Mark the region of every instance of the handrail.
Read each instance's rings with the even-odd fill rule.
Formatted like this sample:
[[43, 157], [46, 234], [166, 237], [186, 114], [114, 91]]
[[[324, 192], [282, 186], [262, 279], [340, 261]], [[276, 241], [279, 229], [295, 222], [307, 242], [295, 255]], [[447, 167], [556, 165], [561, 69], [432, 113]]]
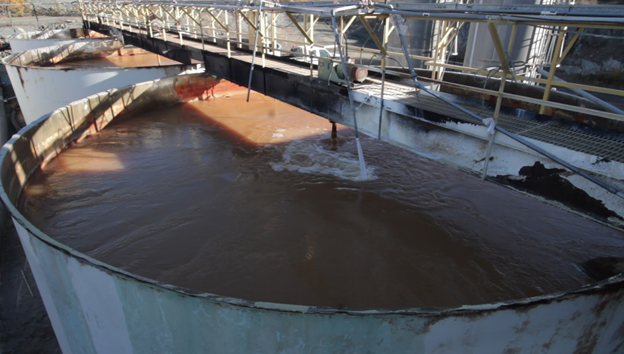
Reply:
[[[143, 7], [151, 9], [147, 13], [155, 13], [155, 7], [167, 4], [167, 9], [177, 6], [188, 7], [196, 7], [200, 9], [215, 8], [216, 4], [208, 3], [193, 4], [187, 3], [173, 3], [161, 1], [149, 2], [123, 2], [109, 3], [100, 1], [94, 2], [89, 1], [81, 3], [87, 8], [86, 16], [100, 16], [104, 19], [116, 22], [120, 20], [135, 27], [145, 29], [145, 17], [139, 17], [131, 11], [123, 13], [116, 9], [130, 3], [135, 9]], [[216, 41], [223, 40], [228, 44], [234, 44], [238, 47], [245, 46], [270, 54], [278, 51], [282, 54], [293, 55], [306, 58], [305, 62], [312, 62], [313, 55], [309, 53], [297, 53], [290, 50], [290, 45], [307, 45], [306, 41], [301, 41], [280, 36], [264, 36], [267, 41], [282, 43], [283, 47], [279, 49], [260, 43], [252, 48], [252, 44], [229, 38], [222, 28], [212, 25], [199, 26], [192, 22], [184, 26], [189, 34], [202, 39], [211, 38]], [[540, 99], [514, 95], [502, 91], [501, 97], [516, 99], [533, 104], [537, 103], [543, 106], [586, 114], [597, 115], [610, 120], [623, 121], [624, 115], [550, 101], [546, 99]], [[552, 81], [550, 85], [554, 86], [587, 91], [605, 93], [624, 97], [624, 90], [619, 90], [567, 82]], [[479, 74], [479, 69], [433, 61], [432, 57], [410, 54], [409, 58], [425, 61], [425, 65], [433, 68], [440, 67]], [[161, 28], [167, 32], [180, 33], [181, 27], [178, 21], [167, 21], [163, 18], [159, 18], [156, 27]], [[366, 16], [379, 16], [382, 11], [387, 18], [389, 13], [399, 13], [388, 5], [380, 4], [375, 4], [375, 8], [367, 10]], [[246, 4], [237, 3], [218, 2], [230, 10], [235, 9], [249, 11], [257, 10], [258, 6], [250, 6]], [[548, 80], [540, 79], [514, 73], [512, 79], [540, 84], [548, 83]], [[382, 52], [377, 48], [370, 48], [349, 46], [351, 50], [355, 49], [361, 52], [376, 54]], [[238, 37], [245, 32], [237, 26], [237, 30], [230, 30], [230, 36]], [[510, 78], [509, 74], [494, 72], [489, 76], [498, 78], [505, 77]], [[283, 7], [274, 4], [265, 10], [284, 11]], [[363, 10], [355, 5], [350, 5], [344, 14], [357, 10]], [[401, 77], [410, 77], [386, 68], [386, 72]], [[371, 72], [380, 71], [373, 67], [362, 64], [358, 66], [367, 68]], [[404, 54], [389, 51], [388, 56], [404, 56]], [[343, 7], [345, 4], [336, 4], [328, 7], [332, 9]], [[482, 93], [481, 89], [475, 87], [469, 90]], [[123, 17], [115, 16], [112, 12], [119, 13]], [[341, 49], [345, 49], [348, 44], [342, 44]], [[209, 31], [213, 31], [212, 36], [205, 34]], [[289, 4], [289, 9], [298, 4]], [[445, 82], [438, 82], [445, 85], [453, 85]], [[305, 14], [305, 8], [300, 9]], [[342, 16], [343, 12], [336, 15]], [[311, 67], [311, 78], [313, 72]]]
[[[436, 92], [425, 87], [419, 82], [411, 60], [407, 59], [414, 86], [417, 88], [450, 105], [480, 122], [487, 127], [494, 124], [494, 129], [537, 152], [542, 155], [556, 162], [606, 190], [624, 199], [624, 193], [615, 187], [604, 182], [592, 176], [566, 161], [543, 149], [516, 134], [510, 132], [491, 121], [486, 121], [486, 119], [459, 105]], [[398, 13], [392, 17], [398, 30], [403, 50], [407, 57], [409, 53], [403, 32], [403, 24], [399, 23], [402, 18]]]

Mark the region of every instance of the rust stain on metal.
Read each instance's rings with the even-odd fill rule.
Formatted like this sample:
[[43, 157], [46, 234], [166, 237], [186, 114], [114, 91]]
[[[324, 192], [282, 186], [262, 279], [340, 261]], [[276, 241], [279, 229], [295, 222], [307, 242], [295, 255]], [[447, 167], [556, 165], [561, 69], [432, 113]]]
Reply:
[[22, 75], [21, 69], [26, 70], [28, 69], [24, 68], [16, 67], [16, 70], [20, 80], [21, 85], [23, 89], [24, 95], [25, 95], [27, 99], [28, 97], [27, 91], [25, 85], [25, 81]]
[[174, 87], [178, 97], [186, 101], [197, 99], [202, 100], [206, 100], [212, 97], [226, 96], [229, 93], [242, 92], [245, 88], [227, 81], [218, 79], [196, 76], [186, 80], [179, 80], [176, 82]]

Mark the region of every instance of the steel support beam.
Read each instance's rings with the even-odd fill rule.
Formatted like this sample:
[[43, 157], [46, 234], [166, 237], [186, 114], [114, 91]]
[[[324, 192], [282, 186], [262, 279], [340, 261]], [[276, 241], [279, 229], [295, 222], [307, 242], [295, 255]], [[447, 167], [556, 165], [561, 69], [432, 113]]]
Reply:
[[288, 12], [286, 12], [286, 14], [294, 25], [311, 45], [315, 44], [314, 43], [313, 39], [309, 36], [307, 32], [299, 23], [293, 15], [292, 13]]

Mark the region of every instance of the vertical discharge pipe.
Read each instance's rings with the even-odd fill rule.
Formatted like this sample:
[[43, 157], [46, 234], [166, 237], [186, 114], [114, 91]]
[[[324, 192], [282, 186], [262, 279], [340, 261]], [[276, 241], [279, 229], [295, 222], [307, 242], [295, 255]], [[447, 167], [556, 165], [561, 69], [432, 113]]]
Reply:
[[356, 143], [360, 168], [361, 176], [361, 180], [366, 180], [367, 176], [366, 167], [364, 159], [363, 152], [360, 141], [359, 137], [359, 133], [357, 124], [356, 113], [351, 90], [351, 85], [349, 76], [346, 64], [346, 60], [343, 54], [341, 45], [340, 44], [340, 37], [338, 31], [335, 15], [338, 9], [334, 9], [332, 12], [332, 25], [338, 50], [341, 60], [341, 64], [342, 70], [344, 74], [344, 78], [347, 88], [349, 101], [353, 119], [355, 134]]

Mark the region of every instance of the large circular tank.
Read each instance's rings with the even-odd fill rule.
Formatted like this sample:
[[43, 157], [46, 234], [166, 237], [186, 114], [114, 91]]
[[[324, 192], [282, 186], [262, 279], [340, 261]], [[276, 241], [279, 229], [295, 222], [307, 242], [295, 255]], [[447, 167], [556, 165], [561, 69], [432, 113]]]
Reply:
[[18, 34], [9, 38], [9, 42], [13, 53], [16, 53], [32, 49], [46, 47], [70, 44], [88, 40], [105, 40], [111, 38], [94, 31], [86, 30], [83, 28], [78, 28], [74, 29], [51, 30], [40, 32], [28, 32]]
[[58, 242], [33, 226], [16, 207], [21, 192], [32, 172], [93, 126], [99, 127], [114, 119], [119, 112], [140, 112], [182, 102], [221, 96], [243, 88], [202, 74], [175, 77], [146, 82], [93, 95], [56, 110], [48, 117], [43, 117], [15, 135], [1, 150], [2, 184], [0, 196], [10, 211], [59, 342], [64, 353], [340, 353], [478, 353], [537, 352], [568, 353], [576, 352], [613, 353], [623, 349], [624, 338], [621, 334], [624, 315], [624, 278], [621, 274], [573, 291], [504, 302], [443, 308], [375, 309], [357, 310], [248, 301], [209, 293], [200, 293], [150, 280], [98, 261]]
[[[139, 82], [165, 77], [178, 75], [187, 70], [187, 66], [169, 59], [135, 48], [125, 48], [121, 42], [116, 40], [104, 40], [100, 41], [87, 41], [57, 46], [33, 49], [14, 54], [4, 59], [8, 75], [27, 124], [63, 105], [92, 94], [116, 87], [122, 87]], [[146, 62], [143, 57], [150, 57]]]

